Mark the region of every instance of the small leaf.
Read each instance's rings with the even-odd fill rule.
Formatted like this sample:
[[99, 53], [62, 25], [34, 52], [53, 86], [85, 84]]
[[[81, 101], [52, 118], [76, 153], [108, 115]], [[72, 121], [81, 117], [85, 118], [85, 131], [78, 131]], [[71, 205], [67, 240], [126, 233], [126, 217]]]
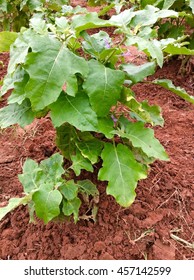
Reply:
[[123, 28], [127, 27], [127, 26], [131, 21], [135, 15], [136, 14], [132, 11], [134, 10], [133, 8], [131, 9], [125, 10], [120, 13], [116, 15], [114, 15], [110, 18], [109, 22], [115, 25], [116, 26], [121, 27], [125, 27]]
[[173, 55], [194, 55], [194, 50], [184, 47], [174, 45], [170, 44], [163, 50], [163, 51]]
[[38, 163], [31, 159], [27, 159], [24, 164], [23, 167], [23, 173], [18, 175], [19, 181], [22, 183], [25, 193], [29, 193], [34, 190], [39, 188], [37, 187], [39, 187], [37, 179], [38, 179], [37, 176], [39, 172], [41, 170], [38, 165]]
[[85, 41], [84, 40], [82, 44], [83, 46], [85, 51], [86, 51], [95, 57], [98, 57], [101, 52], [105, 49], [107, 44], [109, 45], [111, 41], [110, 37], [109, 36], [106, 32], [102, 31], [99, 32], [90, 36], [89, 36], [87, 32], [83, 31], [81, 34]]
[[78, 185], [73, 181], [75, 180], [69, 180], [71, 181], [67, 181], [64, 185], [63, 183], [59, 188], [59, 190], [64, 197], [68, 200], [73, 200], [76, 196], [77, 198], [78, 190]]
[[163, 126], [164, 124], [164, 120], [161, 114], [161, 108], [159, 106], [155, 105], [149, 105], [147, 101], [145, 100], [141, 102], [142, 108], [147, 112], [148, 112], [152, 120], [153, 125], [158, 125]]
[[161, 115], [161, 108], [155, 105], [151, 106], [147, 103], [147, 101], [138, 102], [134, 96], [134, 94], [132, 90], [128, 88], [124, 87], [122, 93], [122, 100], [121, 98], [122, 103], [128, 107], [129, 108], [129, 112], [131, 117], [141, 121], [145, 123], [149, 123], [153, 125], [163, 125], [164, 121]]
[[2, 220], [5, 216], [7, 214], [16, 208], [21, 205], [26, 205], [31, 199], [31, 195], [26, 195], [26, 196], [19, 198], [11, 198], [9, 201], [8, 205], [4, 207], [1, 207], [0, 210], [0, 220]]
[[[22, 104], [22, 102], [26, 99], [25, 88], [26, 85], [29, 80], [29, 76], [22, 68], [19, 72], [19, 68], [18, 70], [18, 77], [17, 74], [17, 70], [15, 71], [16, 77], [13, 77], [12, 79], [14, 84], [13, 86], [14, 88], [11, 94], [8, 98], [8, 103], [11, 104], [15, 103]], [[7, 92], [7, 89], [6, 90]]]
[[84, 131], [96, 131], [99, 129], [97, 128], [98, 124], [97, 117], [95, 113], [90, 106], [88, 98], [85, 94], [81, 93], [77, 94], [76, 97], [73, 97], [66, 95], [63, 91], [60, 96], [56, 102], [51, 105], [50, 104], [51, 112], [51, 116], [54, 126], [57, 127], [61, 126], [63, 123], [67, 122], [79, 129], [79, 130]]
[[96, 137], [92, 137], [92, 139], [86, 140], [88, 139], [84, 139], [84, 135], [82, 135], [82, 139], [81, 141], [77, 141], [76, 145], [77, 147], [80, 151], [83, 157], [87, 158], [93, 164], [97, 162], [98, 160], [99, 155], [101, 154], [101, 149], [102, 151], [103, 146], [102, 142], [95, 138]]
[[135, 189], [137, 185], [138, 180], [146, 178], [146, 173], [143, 166], [136, 161], [132, 153], [129, 148], [121, 144], [116, 147], [109, 143], [105, 143], [105, 147], [102, 153], [103, 165], [99, 172], [98, 178], [101, 180], [108, 181], [107, 194], [114, 196], [117, 202], [122, 206], [126, 207], [130, 206], [133, 202], [135, 198], [136, 194], [135, 193]]
[[78, 148], [76, 146], [77, 136], [78, 138], [75, 127], [67, 123], [66, 123], [61, 126], [56, 128], [57, 133], [56, 142], [57, 147], [59, 148], [62, 154], [66, 159], [71, 160], [71, 155], [75, 154], [76, 149]]
[[93, 167], [90, 161], [86, 158], [82, 156], [81, 152], [77, 149], [76, 152], [76, 154], [71, 156], [72, 163], [71, 168], [72, 169], [73, 169], [77, 177], [78, 176], [79, 176], [81, 172], [82, 169], [92, 172], [93, 172]]
[[23, 101], [21, 105], [17, 104], [18, 103], [11, 104], [1, 109], [0, 110], [0, 126], [1, 128], [5, 128], [17, 123], [22, 127], [24, 127], [29, 124], [33, 121], [36, 115], [31, 109], [31, 105], [29, 99], [28, 101], [27, 99]]
[[57, 190], [53, 190], [53, 185], [45, 184], [43, 184], [38, 191], [33, 194], [32, 199], [33, 200], [35, 204], [35, 208], [36, 214], [39, 218], [43, 220], [45, 224], [46, 224], [54, 218], [58, 216], [60, 214], [60, 210], [59, 206], [62, 200], [62, 196], [60, 192]]
[[168, 9], [173, 5], [176, 0], [164, 0], [163, 9]]
[[123, 64], [121, 65], [121, 69], [126, 72], [127, 72], [127, 76], [134, 84], [139, 82], [141, 81], [148, 76], [154, 74], [156, 66], [155, 62], [149, 62], [142, 65], [137, 65], [139, 66], [132, 64]]
[[182, 98], [187, 101], [193, 104], [194, 104], [194, 96], [189, 95], [184, 89], [180, 87], [175, 87], [177, 86], [173, 85], [172, 81], [171, 81], [167, 79], [156, 79], [158, 80], [154, 80], [153, 83], [161, 86], [169, 90]]
[[77, 183], [79, 187], [79, 191], [82, 192], [87, 193], [85, 194], [90, 195], [94, 197], [97, 195], [99, 195], [99, 192], [96, 186], [89, 180], [81, 180], [83, 181], [78, 181]]
[[124, 72], [117, 70], [113, 70], [104, 66], [96, 60], [89, 60], [89, 73], [83, 85], [84, 90], [85, 90], [89, 97], [90, 101], [92, 107], [99, 117], [105, 117], [109, 112], [111, 106], [115, 105], [117, 101], [120, 97], [120, 94], [124, 80]]
[[63, 156], [58, 153], [54, 154], [50, 157], [48, 159], [42, 160], [40, 164], [39, 163], [39, 167], [41, 170], [41, 175], [40, 182], [45, 183], [52, 183], [53, 185], [57, 184], [58, 181], [60, 181], [61, 177], [64, 173], [66, 171], [62, 168], [63, 160]]
[[153, 58], [156, 59], [157, 63], [160, 67], [162, 67], [164, 58], [163, 55], [163, 51], [162, 53], [160, 42], [155, 39], [154, 39], [151, 41], [147, 39], [138, 36], [134, 36], [132, 37], [128, 37], [125, 44], [129, 46], [132, 45], [137, 45], [138, 49], [145, 52], [145, 53], [149, 55]]
[[78, 221], [79, 213], [79, 209], [81, 205], [81, 202], [79, 198], [77, 197], [72, 200], [68, 201], [69, 200], [63, 200], [63, 206], [62, 210], [65, 216], [69, 216], [73, 214], [74, 215], [74, 219], [75, 223]]
[[0, 52], [8, 52], [10, 49], [10, 47], [14, 42], [18, 36], [19, 35], [15, 32], [3, 31], [4, 32], [0, 32]]

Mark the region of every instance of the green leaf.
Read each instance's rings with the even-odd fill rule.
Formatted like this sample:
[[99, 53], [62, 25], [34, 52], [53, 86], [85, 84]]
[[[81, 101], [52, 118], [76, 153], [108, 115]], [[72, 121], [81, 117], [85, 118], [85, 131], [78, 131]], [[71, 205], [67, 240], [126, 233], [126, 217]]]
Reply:
[[37, 33], [42, 34], [47, 34], [48, 28], [46, 23], [45, 20], [42, 19], [39, 15], [35, 14], [30, 20], [30, 27], [34, 29], [33, 30]]
[[176, 1], [177, 0], [164, 0], [163, 9], [169, 9]]
[[52, 220], [53, 218], [57, 217], [60, 213], [60, 209], [59, 207], [62, 200], [62, 196], [60, 192], [57, 189], [53, 190], [53, 185], [51, 184], [44, 184], [42, 185], [41, 185], [39, 190], [33, 194], [32, 199], [33, 200], [35, 204], [35, 208], [36, 214], [39, 218], [43, 220], [45, 224]]
[[88, 76], [83, 84], [83, 87], [89, 97], [90, 101], [92, 107], [99, 117], [107, 116], [111, 107], [116, 104], [116, 103], [120, 97], [120, 94], [124, 80], [124, 76], [125, 76], [123, 72], [118, 70], [113, 70], [106, 67], [97, 61], [91, 60], [89, 63], [89, 72]]
[[158, 80], [154, 80], [153, 83], [161, 86], [164, 87], [164, 88], [169, 90], [182, 98], [187, 101], [193, 104], [194, 104], [194, 97], [188, 94], [184, 89], [180, 87], [175, 87], [177, 86], [173, 85], [172, 81], [171, 81], [167, 79], [156, 79]]
[[141, 81], [148, 76], [154, 74], [156, 66], [155, 62], [149, 62], [142, 65], [137, 65], [139, 66], [132, 64], [123, 64], [121, 65], [121, 69], [126, 72], [127, 72], [127, 76], [134, 84], [139, 82]]
[[62, 154], [66, 159], [71, 160], [71, 156], [73, 153], [74, 155], [77, 148], [76, 146], [77, 136], [78, 138], [75, 127], [67, 123], [66, 123], [61, 126], [56, 128], [57, 133], [56, 142], [57, 147], [59, 148]]
[[155, 39], [154, 39], [151, 41], [147, 39], [137, 36], [131, 36], [133, 37], [128, 37], [125, 43], [125, 44], [129, 46], [132, 45], [137, 45], [138, 49], [141, 51], [143, 51], [148, 55], [155, 59], [156, 59], [157, 63], [161, 68], [163, 64], [163, 51], [162, 53], [160, 42]]
[[93, 167], [90, 161], [86, 158], [82, 156], [81, 152], [77, 149], [76, 152], [76, 154], [71, 156], [72, 163], [71, 168], [72, 169], [73, 169], [77, 177], [78, 176], [79, 176], [81, 172], [82, 169], [92, 172], [93, 172]]
[[82, 131], [97, 131], [98, 129], [98, 124], [97, 117], [95, 113], [90, 106], [88, 98], [85, 93], [80, 93], [75, 96], [77, 97], [73, 97], [66, 95], [63, 91], [60, 96], [56, 102], [51, 105], [50, 106], [51, 112], [51, 116], [54, 126], [57, 127], [61, 126], [63, 123], [67, 122], [74, 126], [78, 129]]
[[31, 195], [26, 195], [26, 196], [19, 198], [12, 198], [10, 199], [8, 205], [4, 207], [1, 207], [0, 210], [0, 220], [2, 220], [5, 216], [7, 214], [12, 211], [16, 208], [21, 205], [26, 205], [31, 199]]
[[178, 17], [178, 13], [176, 12], [177, 11], [165, 9], [167, 10], [161, 10], [157, 8], [152, 5], [148, 5], [142, 10], [136, 10], [138, 11], [134, 12], [135, 16], [132, 21], [130, 25], [134, 27], [139, 26], [153, 26], [158, 20], [162, 18], [173, 17]]
[[69, 201], [67, 200], [63, 200], [63, 206], [62, 210], [65, 216], [69, 216], [73, 214], [74, 215], [74, 219], [75, 223], [78, 221], [79, 213], [79, 209], [81, 205], [81, 203], [80, 199], [76, 197], [76, 198], [72, 199], [74, 200]]
[[85, 15], [76, 15], [72, 17], [72, 28], [75, 29], [77, 38], [79, 34], [84, 30], [95, 28], [97, 28], [113, 26], [114, 25], [110, 22], [99, 18], [97, 13], [96, 12], [92, 12]]
[[39, 188], [41, 184], [51, 183], [54, 186], [52, 187], [56, 186], [61, 183], [61, 177], [64, 173], [65, 172], [63, 168], [62, 167], [63, 162], [63, 158], [60, 154], [56, 153], [49, 158], [41, 161], [42, 162], [38, 165], [34, 160], [28, 159], [25, 162], [23, 166], [23, 173], [18, 176], [21, 183], [22, 183], [25, 193], [29, 193]]
[[164, 52], [166, 52], [173, 55], [194, 55], [194, 50], [189, 49], [186, 47], [177, 46], [172, 44], [169, 44], [164, 50]]
[[99, 132], [104, 134], [106, 138], [110, 139], [113, 138], [114, 123], [111, 117], [107, 116], [109, 117], [99, 118], [98, 119], [98, 126]]
[[22, 127], [24, 127], [29, 124], [33, 121], [35, 117], [35, 113], [33, 111], [32, 113], [30, 101], [26, 99], [26, 100], [23, 101], [21, 105], [17, 104], [18, 103], [11, 104], [1, 109], [0, 110], [0, 126], [1, 128], [5, 128], [17, 123]]
[[132, 153], [129, 148], [121, 144], [116, 147], [109, 143], [106, 143], [103, 152], [102, 151], [103, 166], [100, 170], [98, 176], [99, 180], [103, 180], [108, 181], [107, 194], [114, 196], [117, 202], [122, 206], [126, 207], [130, 206], [133, 202], [135, 198], [136, 194], [135, 193], [135, 189], [137, 185], [138, 180], [146, 178], [146, 173], [142, 165], [136, 162]]
[[10, 51], [10, 61], [8, 67], [8, 73], [11, 74], [13, 73], [17, 66], [18, 65], [24, 63], [26, 57], [28, 52], [29, 46], [29, 41], [28, 36], [35, 34], [33, 32], [33, 34], [28, 31], [23, 34], [19, 34], [13, 45], [11, 46]]
[[147, 101], [148, 100], [145, 100], [141, 102], [142, 108], [148, 113], [149, 113], [150, 116], [152, 120], [153, 125], [157, 125], [162, 126], [164, 125], [164, 120], [161, 114], [161, 108], [159, 106], [155, 105], [149, 105]]
[[81, 180], [83, 181], [78, 181], [77, 183], [79, 187], [79, 191], [88, 194], [86, 195], [90, 195], [94, 197], [100, 194], [99, 193], [99, 192], [96, 186], [89, 180]]
[[38, 176], [39, 171], [42, 171], [41, 170], [38, 165], [35, 161], [31, 159], [27, 159], [24, 164], [23, 167], [23, 173], [18, 175], [19, 181], [22, 183], [25, 193], [29, 193], [36, 189], [38, 189], [39, 185], [38, 184], [38, 180], [37, 174]]
[[138, 122], [134, 123], [128, 121], [127, 119], [122, 118], [121, 117], [120, 122], [123, 127], [123, 130], [121, 127], [121, 131], [115, 131], [120, 137], [129, 139], [134, 147], [141, 148], [145, 154], [149, 157], [153, 157], [157, 159], [166, 160], [168, 160], [168, 157], [163, 147], [158, 140], [154, 136], [154, 132], [153, 130], [149, 128], [145, 128], [143, 123], [142, 122]]
[[11, 94], [8, 98], [8, 103], [11, 104], [16, 103], [21, 104], [26, 98], [25, 87], [27, 83], [29, 80], [29, 75], [22, 69], [19, 70], [19, 67], [18, 70], [19, 73], [17, 75], [17, 69], [14, 74], [15, 77], [12, 78], [14, 84], [13, 86], [14, 88]]
[[163, 125], [164, 121], [161, 115], [161, 108], [155, 105], [152, 106], [148, 105], [147, 101], [138, 102], [134, 96], [134, 94], [132, 90], [124, 87], [123, 91], [122, 92], [122, 97], [121, 101], [124, 105], [128, 106], [130, 115], [131, 117], [141, 121], [145, 123], [149, 123], [153, 125]]
[[87, 158], [93, 164], [97, 162], [98, 160], [99, 155], [101, 154], [101, 149], [102, 151], [103, 146], [102, 142], [97, 139], [91, 135], [90, 139], [85, 138], [82, 132], [82, 137], [81, 141], [77, 141], [76, 145], [78, 149], [79, 149], [83, 157]]
[[65, 172], [63, 168], [62, 169], [63, 160], [63, 156], [58, 153], [57, 153], [55, 154], [54, 154], [50, 157], [48, 159], [42, 160], [39, 166], [39, 168], [42, 170], [41, 175], [41, 179], [40, 177], [41, 182], [45, 183], [49, 183], [48, 182], [53, 184], [53, 187], [59, 180], [60, 182], [61, 177], [64, 173]]
[[0, 32], [0, 52], [8, 52], [10, 49], [10, 47], [14, 42], [18, 36], [19, 35], [15, 32], [3, 31], [4, 32]]
[[116, 26], [126, 28], [134, 17], [135, 15], [134, 8], [130, 9], [128, 9], [123, 11], [120, 13], [116, 15], [114, 15], [110, 18], [109, 22]]
[[94, 57], [99, 56], [100, 53], [106, 48], [106, 44], [110, 44], [111, 42], [111, 40], [109, 36], [106, 32], [102, 31], [99, 32], [90, 36], [88, 34], [86, 31], [83, 31], [81, 34], [85, 41], [84, 40], [82, 44], [84, 49], [84, 50], [94, 56]]
[[77, 198], [78, 190], [78, 185], [73, 181], [75, 180], [69, 180], [71, 181], [67, 181], [64, 185], [63, 183], [59, 188], [59, 190], [64, 197], [68, 200], [73, 200], [76, 196]]
[[50, 104], [56, 101], [62, 91], [62, 87], [66, 84], [66, 93], [74, 97], [78, 90], [77, 78], [75, 74], [79, 73], [84, 76], [86, 76], [88, 70], [87, 63], [84, 58], [82, 58], [74, 54], [66, 48], [66, 46], [61, 44], [59, 41], [55, 40], [50, 46], [49, 50], [36, 53], [29, 53], [26, 60], [25, 68], [31, 78], [25, 88], [26, 94], [31, 100], [32, 106], [35, 110], [41, 110]]

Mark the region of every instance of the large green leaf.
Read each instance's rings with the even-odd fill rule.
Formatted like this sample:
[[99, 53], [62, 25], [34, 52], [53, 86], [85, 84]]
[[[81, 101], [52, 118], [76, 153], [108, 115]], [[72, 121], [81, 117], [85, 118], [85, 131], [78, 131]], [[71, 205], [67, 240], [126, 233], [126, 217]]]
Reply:
[[116, 133], [123, 138], [125, 138], [129, 139], [134, 147], [141, 148], [145, 154], [149, 157], [153, 157], [157, 159], [166, 160], [168, 160], [168, 157], [163, 147], [158, 140], [154, 136], [154, 132], [153, 130], [149, 128], [145, 128], [143, 123], [141, 122], [135, 122], [137, 123], [130, 122], [126, 119], [122, 118], [120, 120], [121, 125], [123, 125], [123, 129], [120, 131], [115, 131], [115, 134]]
[[121, 69], [126, 72], [127, 72], [127, 76], [134, 84], [139, 82], [141, 81], [148, 76], [154, 74], [156, 66], [155, 62], [148, 62], [146, 63], [141, 65], [127, 64], [123, 64], [121, 65]]
[[8, 52], [10, 49], [10, 47], [14, 42], [18, 36], [19, 35], [15, 32], [3, 31], [4, 32], [0, 32], [0, 52]]
[[30, 101], [26, 99], [26, 100], [23, 101], [21, 105], [17, 104], [18, 103], [11, 104], [1, 109], [0, 110], [0, 126], [1, 128], [5, 128], [17, 123], [22, 127], [24, 127], [29, 124], [33, 121], [35, 117], [35, 113], [31, 110], [31, 106]]
[[93, 60], [90, 60], [89, 65], [89, 73], [83, 85], [84, 89], [89, 96], [90, 102], [92, 107], [99, 117], [107, 116], [112, 105], [115, 105], [117, 101], [120, 97], [120, 94], [124, 80], [125, 76], [123, 72], [118, 70], [113, 70], [106, 67], [97, 61]]
[[177, 86], [173, 85], [172, 81], [167, 79], [158, 79], [153, 81], [154, 84], [157, 84], [169, 90], [182, 98], [187, 101], [193, 104], [194, 104], [194, 96], [189, 95], [184, 89], [180, 87], [175, 87]]
[[53, 185], [51, 184], [44, 184], [42, 185], [41, 185], [39, 190], [33, 194], [32, 198], [35, 204], [35, 207], [36, 215], [45, 222], [45, 224], [49, 222], [51, 220], [56, 217], [60, 214], [60, 209], [59, 207], [62, 200], [62, 196], [60, 192], [57, 189], [53, 190]]
[[107, 194], [114, 196], [117, 202], [122, 206], [126, 207], [130, 206], [133, 202], [135, 198], [136, 194], [135, 193], [135, 189], [137, 185], [138, 180], [146, 178], [146, 172], [141, 164], [138, 164], [129, 148], [119, 143], [117, 147], [107, 142], [104, 149], [102, 153], [103, 165], [99, 172], [98, 178], [101, 180], [108, 181]]
[[66, 90], [67, 94], [74, 96], [77, 92], [78, 88], [76, 73], [80, 73], [81, 75], [86, 76], [88, 70], [87, 66], [87, 62], [82, 58], [74, 54], [58, 41], [56, 39], [50, 47], [49, 50], [36, 53], [29, 53], [26, 60], [25, 68], [29, 75], [30, 79], [25, 88], [26, 94], [31, 100], [32, 106], [35, 110], [39, 110], [43, 109], [50, 104], [56, 101], [59, 96], [64, 85], [66, 84]]
[[69, 96], [63, 92], [62, 92], [60, 96], [56, 102], [51, 105], [50, 104], [51, 112], [51, 116], [54, 126], [57, 127], [61, 126], [63, 123], [67, 122], [79, 129], [79, 130], [84, 131], [98, 131], [98, 123], [96, 114], [92, 109], [89, 103], [89, 100], [86, 94], [82, 93], [77, 94], [76, 97], [73, 97]]

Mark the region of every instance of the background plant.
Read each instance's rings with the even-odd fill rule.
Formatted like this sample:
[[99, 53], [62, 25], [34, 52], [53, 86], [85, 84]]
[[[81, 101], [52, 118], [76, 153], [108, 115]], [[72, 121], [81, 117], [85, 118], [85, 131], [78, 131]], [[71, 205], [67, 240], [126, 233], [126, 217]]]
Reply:
[[0, 3], [0, 30], [7, 31], [14, 31], [19, 32], [22, 26], [23, 27], [28, 27], [29, 25], [29, 21], [32, 16], [34, 12], [41, 12], [44, 8], [52, 12], [61, 11], [63, 5], [65, 5], [69, 4], [69, 0], [56, 0], [52, 1], [48, 0], [12, 0], [4, 1], [6, 0], [1, 0]]
[[[92, 217], [95, 217], [96, 209], [89, 201], [92, 195], [94, 202], [98, 202], [98, 191], [96, 186], [88, 180], [79, 180], [78, 177], [83, 169], [93, 173], [94, 167], [98, 165], [98, 180], [107, 181], [107, 194], [112, 195], [121, 206], [127, 207], [132, 204], [136, 196], [135, 191], [138, 181], [147, 177], [149, 166], [155, 159], [168, 160], [168, 156], [160, 143], [154, 136], [154, 131], [145, 125], [163, 125], [164, 121], [159, 106], [150, 106], [146, 100], [139, 103], [131, 87], [138, 82], [143, 82], [146, 77], [154, 73], [158, 64], [162, 68], [164, 58], [163, 49], [168, 46], [169, 41], [158, 41], [155, 37], [151, 26], [161, 17], [178, 15], [173, 11], [161, 10], [149, 5], [145, 10], [139, 12], [132, 9], [127, 10], [106, 20], [100, 19], [97, 13], [81, 12], [71, 8], [66, 15], [56, 12], [38, 12], [30, 19], [29, 28], [23, 28], [11, 46], [9, 67], [1, 91], [1, 96], [12, 88], [12, 92], [8, 99], [8, 105], [0, 110], [0, 127], [4, 128], [17, 123], [23, 127], [29, 124], [36, 118], [42, 117], [49, 113], [52, 123], [56, 130], [56, 143], [62, 155], [56, 154], [38, 164], [28, 158], [24, 165], [23, 174], [18, 177], [24, 188], [24, 197], [11, 199], [8, 205], [0, 210], [0, 218], [4, 217], [9, 211], [22, 204], [29, 206], [32, 220], [34, 213], [46, 223], [60, 215], [69, 216], [73, 215], [76, 222], [79, 217], [79, 209], [81, 205], [81, 196], [92, 208]], [[123, 45], [136, 45], [147, 54], [149, 61], [139, 66], [132, 64], [119, 63], [125, 55], [123, 51]], [[168, 80], [157, 80], [153, 82], [171, 90], [183, 98], [194, 103], [194, 98], [188, 95], [183, 89], [176, 87]], [[103, 27], [115, 27], [116, 31], [121, 33], [121, 41], [116, 46], [107, 32], [98, 30]], [[124, 113], [118, 114], [117, 107], [121, 104], [126, 108]], [[67, 168], [63, 168], [63, 158], [69, 163]], [[97, 31], [92, 35], [88, 35], [91, 28]], [[144, 16], [149, 14], [150, 20], [146, 22]], [[71, 171], [75, 172], [72, 179]]]

